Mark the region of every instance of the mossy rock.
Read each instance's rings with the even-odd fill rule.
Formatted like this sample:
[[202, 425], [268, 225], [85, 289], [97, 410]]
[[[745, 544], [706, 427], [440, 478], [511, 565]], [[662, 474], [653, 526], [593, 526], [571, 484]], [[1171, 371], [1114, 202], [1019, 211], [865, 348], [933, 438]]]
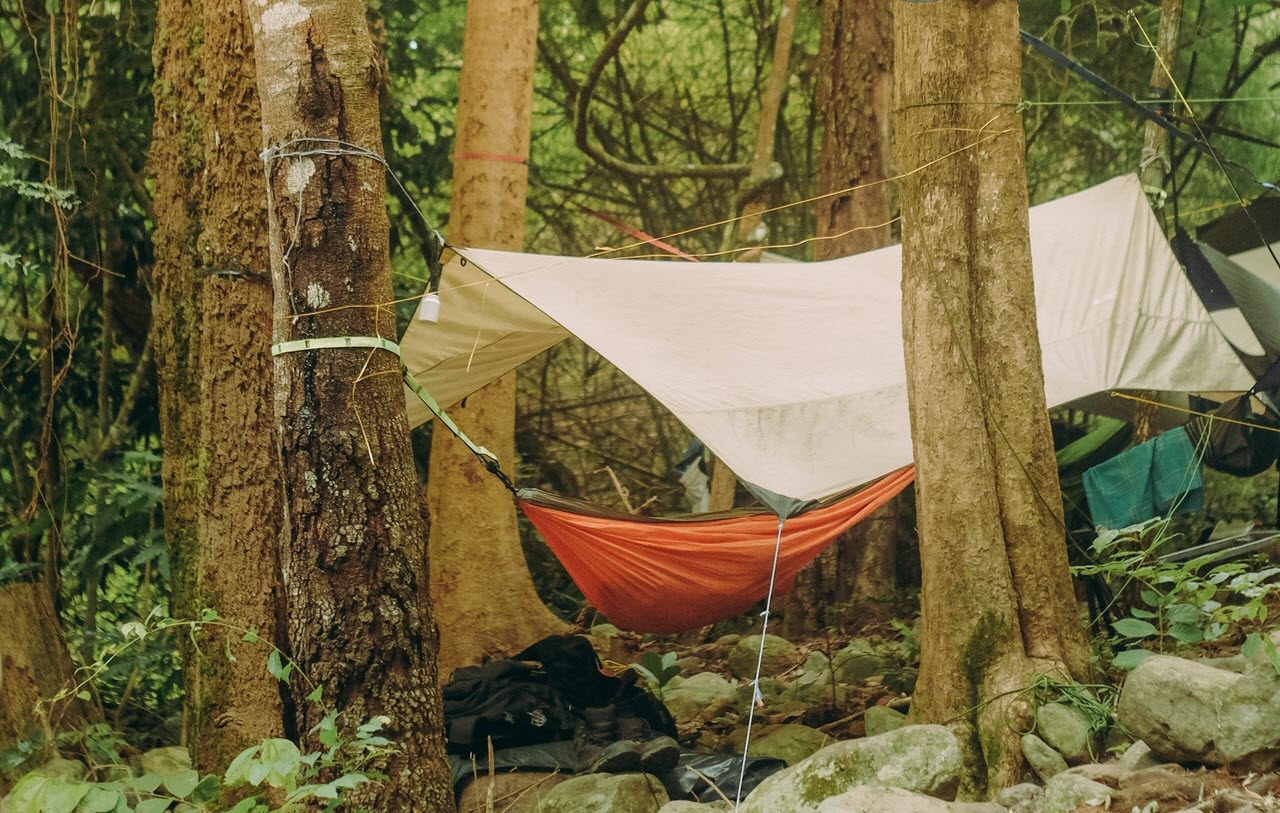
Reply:
[[[797, 647], [785, 639], [772, 635], [765, 635], [764, 639], [763, 656], [760, 662], [760, 672], [762, 676], [777, 676], [790, 670], [800, 662], [801, 654]], [[736, 642], [727, 659], [730, 672], [737, 677], [749, 679], [753, 678], [756, 672], [757, 662], [760, 657], [761, 635], [753, 635]]]

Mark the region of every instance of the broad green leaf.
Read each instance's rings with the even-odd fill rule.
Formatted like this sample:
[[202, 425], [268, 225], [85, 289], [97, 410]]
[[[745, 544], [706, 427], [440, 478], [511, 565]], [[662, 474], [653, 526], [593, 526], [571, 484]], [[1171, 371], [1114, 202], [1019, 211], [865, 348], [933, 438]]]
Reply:
[[212, 622], [221, 620], [221, 617], [216, 610], [209, 608], [205, 608], [201, 614], [201, 622]]
[[250, 628], [244, 634], [242, 640], [251, 643], [255, 643], [259, 641], [259, 636], [256, 629]]
[[1261, 635], [1256, 632], [1247, 635], [1241, 647], [1241, 655], [1248, 659], [1253, 658], [1258, 652], [1261, 646]]
[[292, 664], [285, 665], [282, 662], [279, 650], [273, 649], [269, 655], [267, 667], [270, 674], [282, 682], [288, 684], [292, 668]]
[[235, 785], [247, 780], [249, 770], [262, 746], [258, 745], [247, 748], [235, 757], [227, 769], [224, 775], [225, 782], [229, 785]]
[[1132, 608], [1129, 613], [1134, 617], [1141, 619], [1153, 619], [1157, 617], [1157, 614], [1153, 612], [1139, 608]]
[[1202, 629], [1198, 626], [1194, 624], [1182, 623], [1176, 623], [1171, 625], [1168, 631], [1169, 635], [1182, 643], [1190, 644], [1193, 643], [1198, 643], [1204, 640], [1204, 634]]
[[180, 798], [187, 798], [199, 783], [200, 779], [198, 772], [193, 769], [169, 775], [163, 777], [164, 784], [169, 793]]
[[73, 782], [59, 779], [54, 779], [45, 784], [39, 796], [37, 811], [41, 813], [72, 813], [91, 788], [90, 784], [77, 781]]
[[190, 796], [191, 801], [198, 804], [210, 801], [216, 798], [221, 788], [221, 782], [216, 775], [206, 775], [198, 784], [193, 791]]
[[1157, 634], [1157, 628], [1147, 621], [1134, 618], [1123, 618], [1111, 624], [1116, 632], [1122, 636], [1130, 638], [1143, 638]]
[[111, 813], [116, 810], [123, 796], [118, 790], [111, 790], [98, 786], [90, 788], [78, 808], [78, 813]]
[[323, 685], [317, 685], [306, 697], [307, 701], [319, 703], [322, 699], [322, 695]]
[[135, 807], [136, 813], [163, 813], [168, 810], [171, 800], [163, 798], [149, 798], [138, 803]]
[[1133, 650], [1127, 650], [1116, 655], [1112, 662], [1113, 667], [1125, 671], [1131, 670], [1152, 655], [1153, 653], [1148, 650], [1142, 649], [1135, 649]]
[[1197, 607], [1187, 604], [1174, 604], [1168, 608], [1167, 613], [1169, 620], [1175, 624], [1192, 624], [1198, 622], [1202, 613]]
[[134, 789], [146, 793], [154, 793], [160, 786], [162, 779], [158, 774], [147, 773], [136, 777], [131, 777], [126, 780], [127, 784]]

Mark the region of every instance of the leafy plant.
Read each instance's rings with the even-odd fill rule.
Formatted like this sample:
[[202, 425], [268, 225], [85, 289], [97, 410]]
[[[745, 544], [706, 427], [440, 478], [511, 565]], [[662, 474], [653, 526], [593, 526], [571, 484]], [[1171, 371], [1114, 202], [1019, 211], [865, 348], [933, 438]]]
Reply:
[[654, 653], [646, 653], [640, 664], [632, 664], [631, 668], [645, 678], [651, 690], [661, 697], [664, 688], [670, 681], [681, 673], [682, 669], [676, 662], [677, 656], [675, 652], [668, 652], [661, 655]]
[[[1101, 575], [1117, 586], [1117, 594], [1129, 597], [1128, 614], [1112, 623], [1117, 653], [1111, 662], [1115, 668], [1129, 671], [1155, 652], [1171, 651], [1233, 636], [1243, 636], [1251, 652], [1270, 644], [1269, 655], [1275, 646], [1256, 632], [1268, 619], [1267, 599], [1280, 591], [1280, 567], [1253, 568], [1246, 562], [1216, 563], [1214, 553], [1181, 562], [1163, 562], [1155, 554], [1175, 537], [1166, 534], [1167, 524], [1160, 522], [1139, 529], [1099, 534], [1092, 547], [1100, 563], [1073, 569], [1078, 575]], [[1272, 659], [1280, 671], [1280, 655]]]

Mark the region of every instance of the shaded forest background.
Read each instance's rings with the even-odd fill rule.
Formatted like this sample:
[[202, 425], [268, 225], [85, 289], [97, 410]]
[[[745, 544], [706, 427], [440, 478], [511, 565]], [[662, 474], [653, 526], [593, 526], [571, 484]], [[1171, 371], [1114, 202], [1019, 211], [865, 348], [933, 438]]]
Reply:
[[[153, 75], [155, 3], [123, 0], [0, 1], [0, 486], [0, 583], [42, 580], [51, 587], [71, 651], [86, 663], [121, 636], [121, 627], [167, 605], [173, 574], [162, 526], [159, 425], [151, 322], [153, 186], [147, 164], [156, 102], [171, 91]], [[581, 82], [629, 4], [547, 0], [541, 4], [525, 250], [576, 256], [632, 240], [613, 221], [663, 237], [687, 253], [720, 260], [736, 237], [719, 222], [737, 215], [748, 199], [776, 206], [814, 195], [823, 127], [818, 102], [821, 7], [802, 2], [776, 140], [779, 178], [747, 189], [739, 178], [650, 177], [605, 166], [574, 144], [574, 102]], [[762, 0], [657, 0], [617, 57], [604, 65], [587, 125], [594, 147], [632, 164], [742, 165], [752, 160], [762, 89], [772, 61], [776, 8]], [[581, 343], [567, 342], [522, 368], [518, 381], [519, 482], [600, 503], [658, 513], [686, 510], [673, 470], [690, 440], [688, 432], [654, 400]], [[449, 184], [465, 2], [371, 2], [371, 23], [392, 79], [383, 92], [382, 123], [386, 160], [405, 188], [391, 187], [392, 259], [402, 327], [429, 277], [424, 255], [433, 226], [448, 235]], [[1275, 139], [1280, 12], [1269, 3], [1202, 1], [1187, 7], [1174, 73], [1217, 149], [1266, 180], [1280, 176], [1280, 146]], [[1139, 121], [1058, 67], [1025, 55], [1023, 81], [1028, 183], [1034, 204], [1134, 170], [1143, 135]], [[1154, 33], [1160, 9], [1150, 2], [1024, 3], [1022, 26], [1144, 99], [1152, 64], [1137, 22]], [[98, 687], [113, 726], [138, 732], [137, 744], [174, 738], [184, 686], [173, 640], [158, 636], [113, 662]], [[1199, 154], [1177, 146], [1166, 216], [1194, 228], [1236, 202], [1231, 183], [1249, 198], [1259, 189], [1248, 175], [1227, 176]], [[761, 242], [781, 258], [813, 259], [815, 215], [811, 206], [793, 206], [769, 215]], [[564, 617], [576, 614], [582, 598], [530, 532], [527, 547], [544, 600]], [[1207, 513], [1221, 519], [1274, 516], [1274, 481], [1249, 492], [1214, 490]], [[416, 457], [426, 477], [430, 429], [414, 432]], [[206, 275], [243, 273], [234, 269], [203, 268]], [[203, 47], [198, 28], [184, 48]], [[201, 142], [204, 131], [180, 133], [180, 138]]]

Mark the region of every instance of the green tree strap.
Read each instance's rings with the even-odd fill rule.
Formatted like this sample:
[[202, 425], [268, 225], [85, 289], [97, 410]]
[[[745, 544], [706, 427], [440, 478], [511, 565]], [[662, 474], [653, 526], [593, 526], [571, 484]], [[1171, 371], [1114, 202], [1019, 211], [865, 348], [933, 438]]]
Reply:
[[[385, 350], [401, 358], [401, 349], [398, 344], [382, 337], [357, 336], [313, 338], [280, 342], [272, 345], [271, 350], [273, 357], [287, 353], [325, 349], [364, 348]], [[406, 385], [422, 402], [432, 414], [474, 454], [478, 457], [488, 470], [496, 474], [508, 488], [512, 488], [505, 476], [501, 474], [496, 456], [486, 448], [475, 444], [456, 424], [401, 363], [401, 371]]]

